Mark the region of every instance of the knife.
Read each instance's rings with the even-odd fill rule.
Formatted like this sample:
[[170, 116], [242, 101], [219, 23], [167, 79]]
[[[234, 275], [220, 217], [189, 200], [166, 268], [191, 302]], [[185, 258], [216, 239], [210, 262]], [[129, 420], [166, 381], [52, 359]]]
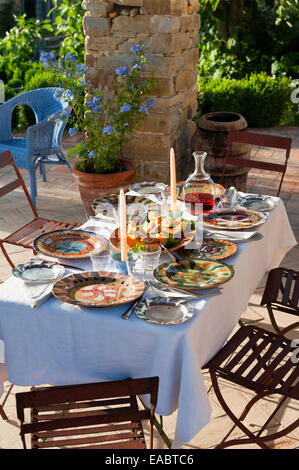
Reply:
[[146, 293], [150, 286], [150, 283], [147, 281], [145, 281], [145, 284], [146, 286], [142, 296], [135, 301], [132, 306], [131, 306], [122, 314], [121, 318], [125, 320], [127, 320], [130, 316], [138, 302], [142, 301], [144, 298]]

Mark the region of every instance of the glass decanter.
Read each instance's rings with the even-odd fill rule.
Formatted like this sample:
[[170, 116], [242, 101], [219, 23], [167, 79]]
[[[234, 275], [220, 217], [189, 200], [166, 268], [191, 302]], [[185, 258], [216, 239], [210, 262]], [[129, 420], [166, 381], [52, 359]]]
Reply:
[[211, 211], [214, 206], [216, 194], [216, 186], [209, 174], [205, 172], [204, 165], [207, 153], [202, 151], [197, 151], [193, 153], [195, 161], [195, 170], [187, 179], [183, 187], [183, 196], [186, 208], [193, 215], [197, 216], [204, 212]]

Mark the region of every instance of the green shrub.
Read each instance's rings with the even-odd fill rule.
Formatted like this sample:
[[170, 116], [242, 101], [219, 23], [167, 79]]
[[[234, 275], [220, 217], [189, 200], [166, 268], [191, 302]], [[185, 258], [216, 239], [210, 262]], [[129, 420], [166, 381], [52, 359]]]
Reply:
[[[59, 80], [57, 74], [50, 71], [46, 71], [43, 69], [41, 69], [39, 64], [34, 64], [34, 67], [26, 72], [25, 79], [24, 89], [22, 92], [36, 89], [41, 88], [51, 87], [55, 87], [59, 85]], [[14, 120], [15, 124], [13, 129], [18, 132], [22, 132], [30, 126], [35, 124], [35, 117], [33, 112], [30, 107], [21, 105], [17, 107], [17, 113]]]
[[290, 98], [292, 88], [291, 83], [291, 79], [285, 77], [278, 79], [271, 78], [264, 73], [254, 74], [240, 80], [218, 78], [209, 80], [201, 80], [199, 83], [199, 114], [204, 114], [209, 112], [226, 111], [235, 112], [239, 113], [245, 117], [250, 127], [271, 127], [287, 123], [284, 121], [291, 111], [292, 105]]

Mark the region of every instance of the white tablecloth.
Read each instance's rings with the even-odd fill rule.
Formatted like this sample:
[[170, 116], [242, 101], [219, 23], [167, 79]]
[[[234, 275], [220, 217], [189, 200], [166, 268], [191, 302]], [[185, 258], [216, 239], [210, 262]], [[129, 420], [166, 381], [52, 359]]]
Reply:
[[81, 308], [52, 298], [38, 308], [32, 310], [16, 279], [10, 278], [0, 286], [0, 337], [5, 341], [5, 353], [8, 370], [9, 381], [21, 385], [46, 384], [67, 384], [152, 376], [160, 376], [160, 381], [157, 414], [168, 416], [178, 409], [174, 448], [180, 447], [194, 437], [209, 422], [211, 408], [202, 375], [201, 368], [222, 346], [246, 309], [249, 298], [259, 284], [266, 270], [279, 265], [287, 251], [297, 245], [283, 204], [280, 202], [277, 208], [271, 212], [268, 221], [257, 229], [261, 235], [260, 239], [238, 245], [238, 253], [226, 261], [235, 268], [235, 277], [223, 286], [223, 294], [209, 299], [194, 301], [196, 315], [185, 324], [173, 326], [163, 326], [147, 323], [133, 315], [128, 321], [121, 320], [121, 315], [127, 306], [98, 309]]

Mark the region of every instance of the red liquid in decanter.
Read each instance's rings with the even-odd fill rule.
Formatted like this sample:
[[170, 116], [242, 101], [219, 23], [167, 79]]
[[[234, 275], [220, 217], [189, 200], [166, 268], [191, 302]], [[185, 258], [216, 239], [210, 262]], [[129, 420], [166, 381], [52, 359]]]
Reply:
[[207, 212], [212, 210], [214, 206], [215, 200], [215, 199], [213, 194], [205, 193], [191, 193], [185, 195], [184, 202], [189, 205], [190, 210], [191, 214], [197, 216], [201, 214], [203, 212]]

